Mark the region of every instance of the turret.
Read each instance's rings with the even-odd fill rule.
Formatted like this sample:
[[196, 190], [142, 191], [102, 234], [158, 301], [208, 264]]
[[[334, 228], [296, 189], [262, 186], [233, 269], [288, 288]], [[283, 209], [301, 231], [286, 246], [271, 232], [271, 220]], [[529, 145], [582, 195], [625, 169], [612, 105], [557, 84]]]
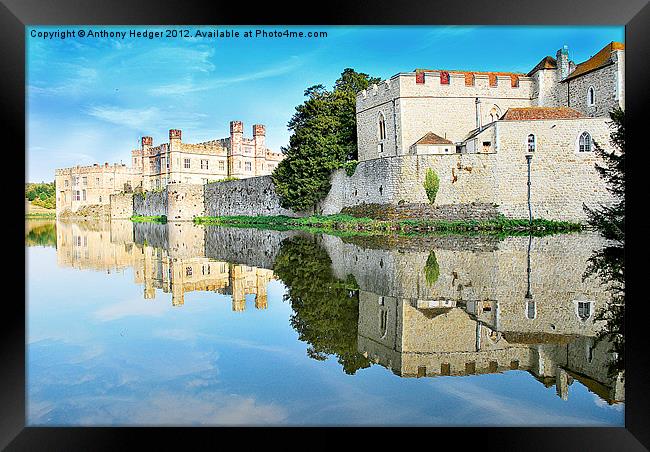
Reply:
[[560, 79], [563, 80], [569, 75], [570, 71], [570, 65], [568, 53], [568, 46], [564, 44], [563, 48], [558, 50], [556, 54], [557, 67], [560, 72]]
[[230, 145], [231, 143], [230, 151], [231, 155], [242, 155], [243, 127], [243, 121], [230, 121]]
[[169, 139], [170, 151], [173, 151], [180, 150], [182, 131], [179, 129], [170, 129], [169, 132]]

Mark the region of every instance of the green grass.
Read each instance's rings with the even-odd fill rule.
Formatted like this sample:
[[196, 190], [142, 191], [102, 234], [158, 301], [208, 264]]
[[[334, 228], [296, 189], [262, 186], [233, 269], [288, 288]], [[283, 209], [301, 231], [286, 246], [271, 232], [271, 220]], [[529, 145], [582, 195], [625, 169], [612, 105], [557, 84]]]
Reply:
[[165, 215], [159, 216], [148, 216], [134, 215], [129, 219], [133, 222], [148, 222], [164, 224], [167, 223], [167, 219]]
[[299, 218], [283, 216], [241, 216], [199, 217], [194, 220], [196, 224], [205, 224], [273, 229], [306, 229], [317, 232], [333, 232], [356, 235], [371, 234], [395, 234], [448, 233], [489, 233], [503, 235], [527, 235], [531, 233], [537, 235], [543, 235], [562, 232], [570, 232], [582, 230], [582, 226], [575, 223], [538, 219], [533, 220], [532, 227], [527, 219], [510, 219], [503, 217], [498, 219], [486, 221], [441, 221], [412, 219], [406, 220], [376, 220], [368, 218], [360, 218], [344, 214], [334, 215], [315, 215]]
[[25, 218], [30, 218], [34, 219], [38, 218], [55, 219], [56, 217], [56, 213], [52, 212], [53, 213], [27, 213], [25, 214]]

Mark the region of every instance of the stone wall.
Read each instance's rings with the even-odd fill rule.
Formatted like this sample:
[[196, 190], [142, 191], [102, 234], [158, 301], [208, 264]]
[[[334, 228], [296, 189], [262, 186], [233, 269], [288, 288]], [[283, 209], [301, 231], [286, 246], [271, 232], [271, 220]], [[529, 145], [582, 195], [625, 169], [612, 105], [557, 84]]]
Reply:
[[134, 213], [133, 205], [134, 201], [134, 197], [132, 193], [119, 193], [115, 194], [110, 194], [110, 204], [111, 218], [120, 219], [124, 219], [131, 218]]
[[499, 214], [496, 204], [480, 203], [437, 205], [419, 203], [421, 204], [404, 204], [400, 205], [384, 204], [365, 204], [349, 207], [344, 207], [340, 212], [344, 214], [349, 214], [358, 217], [363, 217], [381, 220], [419, 219], [424, 220], [436, 220], [455, 221], [472, 220], [485, 221], [498, 218]]
[[194, 218], [204, 216], [205, 214], [204, 185], [198, 185], [175, 183], [167, 185], [167, 217], [169, 221], [192, 221]]
[[133, 212], [135, 215], [146, 216], [167, 216], [167, 190], [161, 190], [163, 191], [158, 191], [139, 193], [133, 194]]
[[216, 260], [245, 265], [258, 268], [273, 269], [275, 260], [280, 249], [281, 244], [285, 239], [303, 234], [299, 231], [280, 231], [245, 228], [235, 228], [215, 226], [205, 226], [205, 256]]
[[270, 175], [231, 181], [210, 183], [204, 186], [205, 206], [205, 216], [219, 216], [242, 215], [250, 216], [263, 215], [276, 215], [299, 216], [295, 212], [281, 207], [279, 198], [276, 193]]

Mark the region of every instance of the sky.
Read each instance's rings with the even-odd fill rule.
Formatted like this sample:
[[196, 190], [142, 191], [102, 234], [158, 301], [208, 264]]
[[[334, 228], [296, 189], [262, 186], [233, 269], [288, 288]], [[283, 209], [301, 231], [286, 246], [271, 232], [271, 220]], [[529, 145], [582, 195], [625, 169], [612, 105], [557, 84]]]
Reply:
[[[163, 31], [170, 27], [133, 27], [77, 26], [71, 27], [45, 27], [27, 27], [27, 47], [26, 180], [30, 182], [53, 181], [55, 169], [97, 163], [130, 163], [130, 150], [139, 147], [140, 136], [151, 135], [155, 144], [168, 142], [168, 129], [177, 128], [183, 130], [183, 140], [192, 143], [228, 137], [230, 120], [243, 120], [246, 136], [252, 136], [252, 124], [266, 124], [267, 146], [276, 151], [287, 144], [290, 134], [287, 124], [296, 106], [304, 101], [304, 90], [317, 83], [330, 88], [345, 67], [386, 79], [399, 72], [410, 72], [417, 68], [527, 72], [546, 55], [553, 56], [564, 45], [569, 45], [569, 57], [577, 63], [589, 58], [611, 41], [624, 42], [624, 27], [506, 26], [413, 26], [229, 27], [173, 27], [189, 30], [190, 37], [130, 38], [127, 31]], [[127, 37], [73, 37], [46, 39], [31, 34], [81, 29], [97, 31], [126, 31]], [[243, 38], [243, 32], [257, 29], [272, 31], [326, 31], [328, 37], [310, 38], [264, 37]], [[239, 31], [240, 38], [210, 38], [194, 37], [196, 31]]]

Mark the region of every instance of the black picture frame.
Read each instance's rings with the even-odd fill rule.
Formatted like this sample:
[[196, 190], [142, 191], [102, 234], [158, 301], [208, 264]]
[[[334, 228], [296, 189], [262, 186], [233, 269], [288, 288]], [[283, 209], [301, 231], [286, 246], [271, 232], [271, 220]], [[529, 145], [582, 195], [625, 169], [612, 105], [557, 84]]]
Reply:
[[[300, 3], [289, 6], [271, 2], [255, 4], [169, 0], [153, 1], [11, 0], [2, 0], [0, 7], [1, 52], [0, 73], [5, 173], [5, 202], [15, 203], [16, 209], [8, 208], [4, 226], [8, 236], [19, 233], [18, 211], [24, 208], [25, 156], [19, 151], [25, 147], [25, 25], [117, 24], [122, 25], [226, 24], [345, 25], [366, 24], [423, 25], [625, 25], [626, 63], [626, 144], [631, 150], [626, 168], [628, 209], [626, 258], [628, 270], [626, 277], [626, 399], [625, 428], [460, 428], [420, 429], [408, 434], [408, 444], [417, 447], [435, 447], [447, 439], [466, 446], [503, 450], [647, 450], [650, 446], [649, 422], [648, 347], [644, 288], [643, 242], [649, 231], [644, 218], [644, 203], [648, 190], [644, 180], [648, 145], [643, 142], [647, 106], [650, 52], [646, 29], [650, 21], [650, 6], [646, 0], [613, 1], [563, 0], [438, 1], [427, 3], [412, 0], [384, 1]], [[24, 272], [25, 246], [18, 240], [8, 239], [5, 253], [15, 250], [16, 254], [5, 258], [11, 264], [5, 272], [5, 287], [18, 287], [18, 294], [3, 297], [1, 354], [2, 374], [0, 413], [0, 447], [11, 450], [114, 450], [127, 446], [144, 435], [165, 445], [165, 449], [187, 443], [188, 435], [197, 436], [205, 447], [222, 445], [224, 434], [243, 445], [251, 440], [238, 429], [122, 428], [59, 428], [25, 427], [25, 307], [20, 300], [25, 299]], [[357, 435], [368, 447], [385, 446], [386, 435], [373, 435]], [[267, 438], [284, 433], [287, 429], [258, 428], [253, 432]], [[318, 444], [328, 437], [339, 443], [337, 430], [334, 434], [318, 432]]]

